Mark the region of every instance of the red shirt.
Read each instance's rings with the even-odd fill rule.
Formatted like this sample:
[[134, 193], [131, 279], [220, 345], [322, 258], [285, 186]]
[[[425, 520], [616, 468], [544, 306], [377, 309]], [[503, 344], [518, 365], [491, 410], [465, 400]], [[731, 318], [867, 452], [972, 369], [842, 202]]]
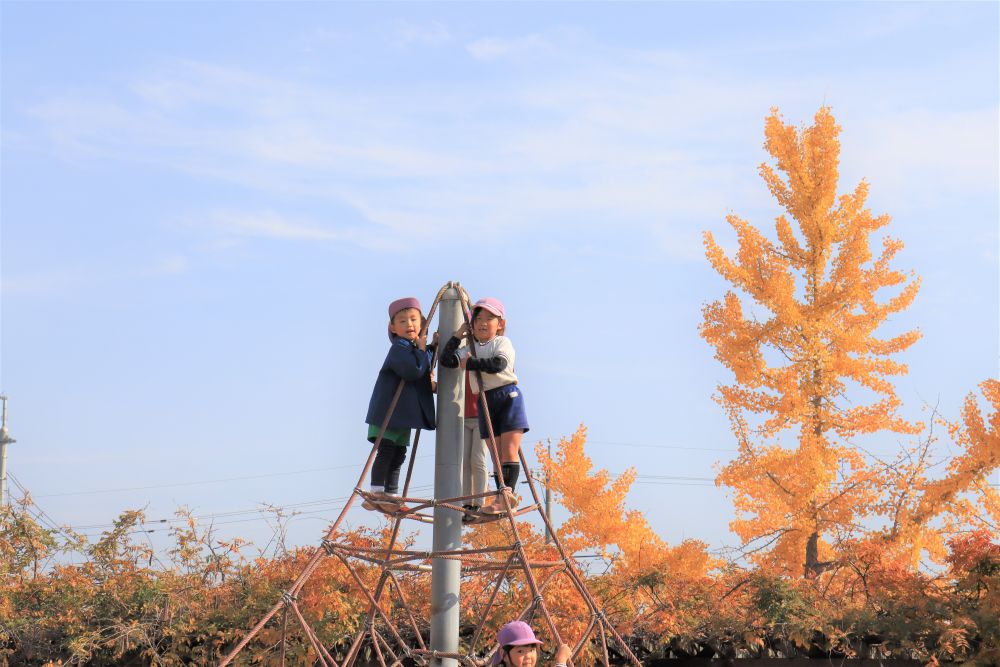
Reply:
[[479, 395], [473, 392], [469, 378], [469, 372], [465, 371], [465, 410], [464, 414], [466, 418], [477, 417], [478, 415], [478, 411]]

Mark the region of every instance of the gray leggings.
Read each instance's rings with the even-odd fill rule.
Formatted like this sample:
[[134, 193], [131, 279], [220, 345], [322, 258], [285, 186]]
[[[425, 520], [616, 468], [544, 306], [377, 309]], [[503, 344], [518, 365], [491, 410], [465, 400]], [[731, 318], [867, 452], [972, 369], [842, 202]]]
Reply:
[[[488, 473], [487, 460], [488, 456], [486, 442], [480, 437], [478, 417], [468, 417], [464, 419], [463, 436], [463, 450], [462, 495], [483, 494], [487, 489]], [[482, 504], [483, 499], [468, 500], [465, 504]]]

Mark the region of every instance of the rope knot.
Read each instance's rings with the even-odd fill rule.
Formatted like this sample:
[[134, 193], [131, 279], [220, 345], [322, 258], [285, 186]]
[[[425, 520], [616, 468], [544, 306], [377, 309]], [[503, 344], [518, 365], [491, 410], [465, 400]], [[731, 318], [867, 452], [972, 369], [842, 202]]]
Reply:
[[324, 539], [321, 544], [321, 545], [328, 555], [334, 555], [335, 545], [332, 541], [328, 539]]
[[283, 591], [282, 596], [282, 601], [285, 606], [289, 606], [293, 604], [298, 598], [298, 596], [290, 591]]

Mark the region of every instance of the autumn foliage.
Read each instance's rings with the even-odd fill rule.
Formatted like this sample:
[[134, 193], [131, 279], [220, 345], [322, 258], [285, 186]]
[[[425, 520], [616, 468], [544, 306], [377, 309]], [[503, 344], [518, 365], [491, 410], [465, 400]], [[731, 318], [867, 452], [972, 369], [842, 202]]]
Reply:
[[[626, 507], [631, 473], [614, 480], [605, 470], [595, 470], [585, 451], [586, 433], [583, 428], [560, 442], [552, 459], [538, 447], [545, 476], [570, 516], [557, 530], [562, 543], [576, 554], [604, 556], [574, 564], [610, 619], [639, 656], [787, 657], [796, 655], [953, 660], [978, 659], [983, 665], [999, 659], [1000, 551], [994, 526], [956, 533], [947, 540], [943, 570], [935, 573], [911, 567], [872, 540], [858, 542], [844, 560], [851, 563], [810, 579], [786, 576], [712, 555], [705, 544], [691, 539], [673, 547], [654, 534], [640, 513]], [[135, 539], [142, 513], [126, 512], [93, 545], [70, 533], [43, 528], [32, 520], [30, 498], [0, 514], [0, 554], [4, 569], [0, 597], [0, 659], [15, 664], [169, 665], [214, 664], [257, 621], [297, 576], [315, 552], [310, 548], [249, 556], [252, 545], [216, 539], [181, 512], [168, 562], [161, 562]], [[323, 643], [339, 660], [366, 617], [367, 605], [356, 584], [336, 559], [326, 558], [303, 589], [298, 604]], [[255, 639], [236, 664], [280, 665], [283, 644], [287, 664], [309, 664], [315, 657], [295, 623], [279, 614]], [[586, 630], [588, 610], [565, 576], [552, 569], [538, 578], [562, 636], [575, 639]], [[515, 571], [501, 585], [476, 647], [482, 654], [499, 625], [522, 612], [532, 598], [522, 574]], [[496, 586], [495, 572], [463, 577], [463, 641], [468, 643]], [[956, 438], [968, 438], [968, 452], [997, 437], [997, 405], [985, 416], [969, 402], [963, 423], [955, 425]], [[399, 578], [423, 633], [427, 628], [430, 577], [416, 572]], [[531, 560], [558, 561], [539, 527], [521, 521], [518, 530]], [[503, 522], [477, 526], [464, 534], [469, 548], [510, 543]], [[359, 546], [385, 545], [388, 530], [356, 530], [338, 534], [337, 540]], [[358, 570], [364, 586], [372, 591], [379, 577], [378, 567], [361, 565]], [[395, 616], [401, 632], [408, 633], [406, 618], [385, 598], [384, 609]], [[584, 665], [597, 662], [596, 645], [588, 646], [578, 663]], [[84, 562], [70, 565], [60, 555], [71, 550]], [[968, 480], [968, 468], [959, 455], [954, 469]], [[361, 664], [374, 665], [374, 657], [362, 654]], [[536, 626], [548, 640], [546, 627], [536, 619]]]

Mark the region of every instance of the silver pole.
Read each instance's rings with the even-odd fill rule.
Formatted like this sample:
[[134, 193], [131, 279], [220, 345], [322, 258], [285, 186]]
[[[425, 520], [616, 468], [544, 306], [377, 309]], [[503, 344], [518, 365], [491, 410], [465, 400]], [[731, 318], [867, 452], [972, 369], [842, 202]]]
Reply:
[[[437, 413], [434, 492], [436, 499], [452, 498], [462, 496], [462, 456], [464, 381], [463, 370], [438, 367]], [[458, 653], [460, 609], [460, 561], [448, 559], [432, 559], [432, 585], [430, 647], [433, 652]], [[437, 506], [434, 508], [433, 547], [435, 551], [455, 550], [461, 547], [461, 512]], [[443, 346], [463, 321], [458, 283], [451, 283], [439, 304], [439, 341]], [[453, 658], [434, 658], [433, 667], [457, 667], [458, 661]]]
[[0, 419], [0, 507], [4, 507], [8, 505], [7, 473], [7, 444], [17, 442], [10, 437], [7, 427], [7, 399], [6, 395], [0, 395], [0, 402], [2, 402], [2, 419]]

